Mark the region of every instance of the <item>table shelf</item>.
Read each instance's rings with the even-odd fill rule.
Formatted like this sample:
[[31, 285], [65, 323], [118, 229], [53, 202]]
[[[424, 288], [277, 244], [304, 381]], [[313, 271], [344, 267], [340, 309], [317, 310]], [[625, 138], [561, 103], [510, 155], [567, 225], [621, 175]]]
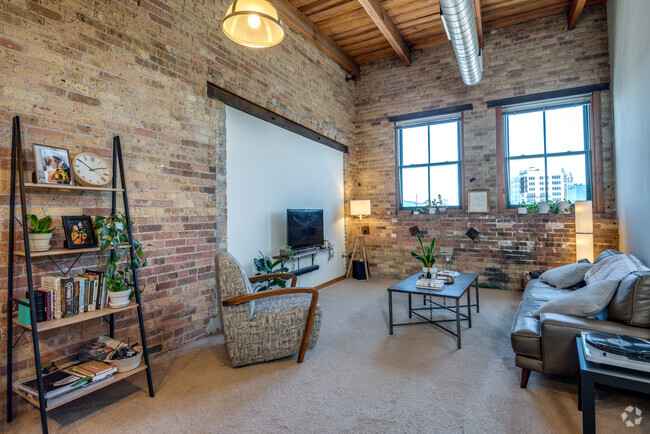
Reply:
[[[56, 249], [51, 249], [46, 251], [36, 252], [33, 251], [29, 253], [31, 257], [39, 257], [54, 256], [71, 255], [89, 252], [97, 252], [101, 251], [99, 247], [89, 247], [91, 248], [69, 249], [64, 248]], [[15, 250], [14, 254], [22, 257], [26, 256], [24, 250]], [[119, 246], [122, 248], [127, 248], [130, 246], [128, 244], [124, 244]]]
[[55, 189], [59, 190], [82, 191], [101, 191], [120, 192], [124, 192], [123, 188], [99, 187], [80, 186], [76, 185], [54, 184], [47, 184], [29, 183], [25, 183], [25, 188], [36, 188]]
[[[136, 309], [139, 303], [131, 302], [128, 306], [117, 308], [106, 307], [106, 308], [78, 314], [71, 317], [62, 318], [48, 321], [42, 321], [37, 323], [38, 330], [39, 332], [53, 329], [67, 326], [96, 318], [129, 310]], [[29, 330], [32, 330], [31, 325], [25, 325], [21, 323], [15, 318], [12, 323]]]

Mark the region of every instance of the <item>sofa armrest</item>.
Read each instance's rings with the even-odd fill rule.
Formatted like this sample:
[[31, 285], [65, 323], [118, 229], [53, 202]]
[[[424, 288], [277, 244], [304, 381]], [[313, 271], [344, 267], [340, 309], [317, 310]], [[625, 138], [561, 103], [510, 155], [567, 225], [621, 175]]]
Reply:
[[650, 338], [650, 329], [629, 326], [611, 321], [606, 321], [553, 313], [545, 313], [540, 316], [541, 327], [543, 371], [549, 374], [567, 376], [576, 376], [578, 371], [577, 354], [575, 339], [584, 331], [596, 331], [620, 334], [644, 338]]

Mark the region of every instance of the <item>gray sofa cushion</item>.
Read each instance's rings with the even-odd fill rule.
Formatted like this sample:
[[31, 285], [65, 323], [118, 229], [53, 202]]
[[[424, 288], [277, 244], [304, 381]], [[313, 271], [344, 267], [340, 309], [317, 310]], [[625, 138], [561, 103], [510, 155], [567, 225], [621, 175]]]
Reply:
[[567, 294], [561, 295], [547, 302], [534, 312], [534, 316], [539, 317], [541, 313], [557, 313], [577, 316], [582, 317], [589, 317], [597, 314], [603, 310], [609, 303], [617, 289], [619, 282], [609, 280], [607, 281], [596, 282], [571, 292]]
[[632, 326], [650, 328], [650, 272], [635, 272], [622, 279], [614, 296], [608, 306], [609, 312], [609, 319]]
[[622, 254], [622, 253], [616, 250], [612, 249], [606, 249], [598, 256], [594, 262], [594, 264], [596, 264], [608, 258], [613, 256]]
[[531, 299], [540, 300], [546, 302], [560, 295], [572, 292], [572, 289], [562, 289], [556, 288], [539, 279], [534, 279], [528, 283], [522, 296], [522, 299]]
[[594, 265], [589, 263], [575, 263], [562, 266], [546, 271], [539, 278], [557, 288], [569, 288], [579, 283], [583, 280], [585, 273]]

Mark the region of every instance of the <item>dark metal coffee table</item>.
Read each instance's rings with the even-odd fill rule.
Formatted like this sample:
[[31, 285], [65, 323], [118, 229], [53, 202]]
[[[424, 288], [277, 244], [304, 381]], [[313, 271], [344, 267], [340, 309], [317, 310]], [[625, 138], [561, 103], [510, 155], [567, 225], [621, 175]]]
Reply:
[[[431, 324], [456, 337], [458, 349], [461, 349], [461, 334], [460, 325], [461, 321], [468, 321], [471, 329], [471, 307], [475, 306], [479, 312], [478, 274], [461, 273], [452, 284], [446, 284], [442, 290], [419, 289], [415, 285], [421, 273], [417, 273], [412, 276], [388, 288], [389, 304], [389, 318], [390, 334], [393, 335], [393, 327], [398, 326], [420, 324]], [[392, 297], [394, 292], [408, 293], [408, 305], [409, 319], [414, 315], [423, 320], [423, 321], [394, 324], [393, 320]], [[443, 309], [456, 313], [456, 319], [433, 319], [433, 310]], [[424, 308], [412, 308], [412, 294], [424, 296]], [[455, 300], [455, 307], [433, 301], [434, 297], [445, 299], [449, 298]], [[476, 304], [471, 304], [470, 288], [474, 283], [476, 291]], [[456, 332], [443, 326], [441, 323], [456, 321]], [[465, 293], [467, 297], [467, 305], [461, 305], [459, 301]], [[424, 310], [429, 311], [429, 319], [418, 312]], [[460, 312], [461, 308], [467, 308], [467, 315]]]

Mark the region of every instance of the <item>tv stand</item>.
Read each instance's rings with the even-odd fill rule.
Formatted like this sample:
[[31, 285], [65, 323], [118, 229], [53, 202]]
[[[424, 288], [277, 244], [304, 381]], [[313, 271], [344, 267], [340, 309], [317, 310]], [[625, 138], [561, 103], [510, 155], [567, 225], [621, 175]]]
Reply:
[[[290, 256], [280, 255], [274, 256], [273, 259], [292, 260], [298, 260], [297, 269], [292, 271], [291, 274], [298, 276], [319, 269], [319, 265], [314, 264], [315, 256], [321, 253], [325, 252], [329, 252], [333, 250], [332, 248], [322, 248], [318, 247], [320, 248], [302, 250]], [[300, 265], [300, 258], [311, 257], [311, 265], [301, 268]]]

